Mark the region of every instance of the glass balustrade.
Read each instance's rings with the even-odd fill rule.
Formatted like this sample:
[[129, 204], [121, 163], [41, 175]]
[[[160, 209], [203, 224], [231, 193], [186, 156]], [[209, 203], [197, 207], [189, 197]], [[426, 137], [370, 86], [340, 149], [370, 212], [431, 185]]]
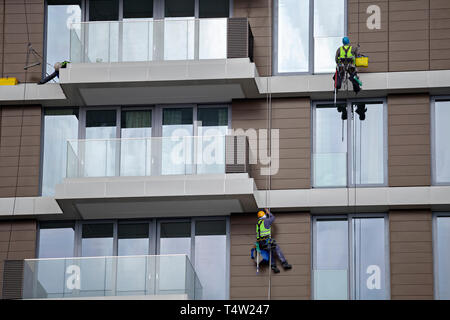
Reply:
[[185, 18], [167, 18], [165, 19], [154, 19], [144, 20], [79, 22], [71, 24], [70, 33], [70, 61], [76, 63], [99, 63], [145, 61], [178, 60], [221, 59], [227, 59], [227, 18], [207, 18], [203, 19]]
[[187, 255], [144, 255], [142, 256], [125, 256], [39, 259], [28, 259], [24, 261], [23, 284], [23, 298], [27, 299], [108, 297], [121, 296], [163, 296], [167, 298], [197, 300], [202, 298], [202, 286], [196, 273]]

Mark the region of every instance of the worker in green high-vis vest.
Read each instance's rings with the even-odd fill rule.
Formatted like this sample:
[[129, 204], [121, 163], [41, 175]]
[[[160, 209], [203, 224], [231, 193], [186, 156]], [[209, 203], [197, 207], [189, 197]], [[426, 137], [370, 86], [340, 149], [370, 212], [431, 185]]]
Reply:
[[285, 270], [293, 268], [289, 263], [288, 263], [276, 241], [272, 237], [272, 225], [276, 217], [267, 209], [258, 211], [258, 219], [256, 227], [256, 235], [259, 246], [262, 250], [267, 250], [271, 249], [272, 258], [271, 259], [271, 269], [276, 273], [280, 272], [276, 265], [276, 261], [275, 257], [277, 256]]

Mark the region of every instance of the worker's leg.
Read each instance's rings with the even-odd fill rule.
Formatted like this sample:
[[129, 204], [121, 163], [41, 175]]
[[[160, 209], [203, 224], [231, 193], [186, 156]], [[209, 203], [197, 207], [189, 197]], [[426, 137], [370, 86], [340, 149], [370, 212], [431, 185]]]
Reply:
[[[342, 83], [344, 76], [344, 70], [342, 66], [340, 64], [337, 68], [337, 71], [333, 77], [333, 78], [335, 81], [336, 89], [339, 90], [341, 89]], [[337, 80], [336, 78], [337, 76]]]
[[43, 79], [37, 84], [44, 84], [50, 81], [56, 77], [58, 76], [59, 78], [59, 71], [54, 71], [54, 72]]
[[282, 266], [286, 269], [291, 269], [292, 267], [287, 261], [279, 245], [273, 240], [272, 248], [274, 257], [276, 253], [276, 255], [282, 264]]
[[354, 92], [357, 93], [361, 90], [359, 79], [355, 68], [354, 66], [350, 66], [349, 69], [350, 80], [351, 80], [353, 87]]

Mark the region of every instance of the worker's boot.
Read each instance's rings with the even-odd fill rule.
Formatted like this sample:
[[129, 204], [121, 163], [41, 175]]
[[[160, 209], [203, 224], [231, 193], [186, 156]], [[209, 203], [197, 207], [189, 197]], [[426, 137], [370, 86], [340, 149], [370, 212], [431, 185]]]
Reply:
[[347, 114], [347, 110], [346, 106], [338, 106], [337, 109], [339, 113], [343, 113], [341, 115], [341, 119], [343, 120], [347, 120], [348, 116]]
[[358, 114], [361, 121], [365, 120], [365, 114], [367, 110], [367, 109], [364, 104], [358, 104], [357, 106], [356, 113]]
[[280, 273], [280, 271], [276, 265], [272, 265], [271, 268], [274, 273]]
[[292, 269], [292, 265], [291, 265], [286, 261], [285, 261], [282, 263], [282, 267], [286, 270]]

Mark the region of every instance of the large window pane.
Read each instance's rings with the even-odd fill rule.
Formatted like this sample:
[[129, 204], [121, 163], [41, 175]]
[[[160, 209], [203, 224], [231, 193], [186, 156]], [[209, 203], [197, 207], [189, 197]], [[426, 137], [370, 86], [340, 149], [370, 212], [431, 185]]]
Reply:
[[197, 174], [212, 173], [225, 173], [225, 137], [228, 131], [228, 108], [224, 107], [225, 108], [198, 108], [197, 116], [198, 124], [197, 153]]
[[119, 17], [119, 0], [89, 0], [89, 21], [117, 21]]
[[123, 19], [138, 18], [152, 18], [153, 16], [153, 0], [124, 0], [123, 3]]
[[314, 0], [314, 72], [334, 72], [335, 68], [335, 53], [337, 49], [341, 44], [342, 38], [345, 34], [345, 0]]
[[151, 174], [151, 140], [150, 138], [152, 134], [152, 115], [151, 110], [130, 110], [121, 112], [121, 149], [120, 176], [143, 176]]
[[84, 175], [89, 177], [102, 176], [115, 176], [116, 154], [116, 149], [117, 141], [111, 139], [116, 138], [117, 131], [116, 118], [116, 110], [88, 110], [86, 113], [86, 141], [81, 143], [80, 147], [84, 147], [85, 155]]
[[314, 299], [348, 299], [348, 258], [349, 254], [348, 249], [348, 224], [347, 220], [317, 220], [315, 224], [314, 245], [314, 263], [313, 267], [314, 283]]
[[[314, 187], [335, 187], [347, 185], [347, 121], [342, 121], [335, 105], [329, 105], [317, 105], [315, 109], [314, 132], [313, 177]], [[341, 107], [346, 108], [345, 104]]]
[[310, 31], [309, 24], [309, 0], [278, 0], [278, 30], [277, 34], [278, 40], [278, 44], [277, 48], [278, 54], [278, 64], [277, 69], [279, 73], [290, 72], [309, 72], [309, 37]]
[[118, 256], [137, 255], [147, 255], [149, 248], [149, 223], [128, 223], [124, 224], [118, 224]]
[[226, 293], [227, 265], [226, 261], [227, 257], [226, 246], [226, 220], [218, 220], [216, 221], [196, 221], [195, 250], [195, 269], [202, 285], [203, 289], [203, 299], [226, 299]]
[[78, 25], [73, 26], [72, 23], [79, 23], [81, 20], [81, 0], [60, 1], [54, 0], [49, 0], [47, 8], [47, 28], [46, 61], [48, 64], [46, 67], [46, 72], [50, 75], [53, 71], [53, 65], [57, 62], [71, 59], [70, 52], [70, 42], [71, 28], [76, 27]]
[[361, 105], [367, 107], [366, 118], [363, 122], [359, 120], [359, 116], [355, 115], [353, 124], [354, 124], [352, 137], [355, 145], [353, 149], [356, 153], [352, 155], [352, 163], [356, 161], [356, 172], [351, 171], [354, 176], [352, 180], [353, 183], [365, 185], [374, 184], [383, 184], [384, 180], [384, 124], [383, 103], [358, 103], [353, 106], [356, 111], [356, 105]]
[[435, 176], [434, 178], [436, 183], [450, 183], [450, 125], [449, 127], [450, 119], [450, 101], [436, 101], [434, 109], [434, 143], [435, 141], [434, 150], [434, 162]]
[[97, 224], [83, 224], [82, 229], [82, 257], [103, 256], [113, 256], [113, 223], [99, 223]]
[[185, 254], [190, 256], [191, 244], [191, 222], [169, 222], [165, 223], [160, 223], [160, 245], [159, 252], [161, 255], [168, 254]]
[[44, 113], [44, 144], [43, 165], [42, 188], [42, 196], [50, 196], [54, 195], [55, 185], [61, 183], [63, 178], [66, 177], [66, 168], [68, 144], [69, 139], [78, 139], [78, 111], [73, 109], [54, 110], [50, 109], [46, 109]]
[[353, 247], [355, 260], [355, 299], [374, 300], [387, 299], [386, 276], [385, 226], [385, 218], [365, 218], [363, 219], [353, 219], [352, 223], [353, 229], [353, 238], [354, 243]]
[[39, 231], [39, 243], [38, 250], [39, 258], [53, 258], [74, 257], [74, 250], [75, 228], [73, 222], [66, 222], [50, 223], [41, 223]]
[[192, 139], [193, 133], [193, 112], [192, 108], [168, 108], [163, 109], [162, 142], [162, 174], [188, 174], [192, 173], [193, 159], [193, 143]]
[[449, 272], [450, 268], [450, 254], [449, 250], [450, 244], [450, 217], [437, 217], [436, 220], [436, 231], [437, 235], [436, 237], [436, 241], [437, 269], [437, 278], [438, 298], [443, 299], [450, 300], [450, 276]]

